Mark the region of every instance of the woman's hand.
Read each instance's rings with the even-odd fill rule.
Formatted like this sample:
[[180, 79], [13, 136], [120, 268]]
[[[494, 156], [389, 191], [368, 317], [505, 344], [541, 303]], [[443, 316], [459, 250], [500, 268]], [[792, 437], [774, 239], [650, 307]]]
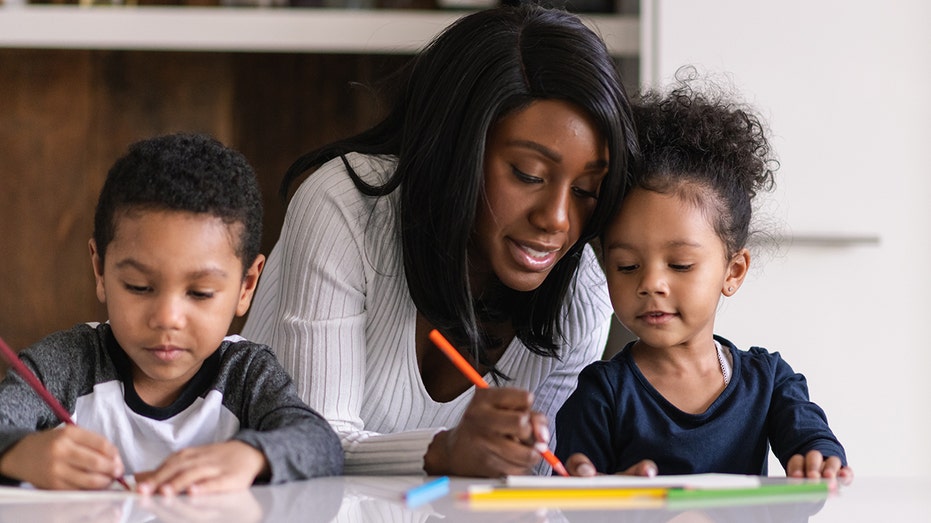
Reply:
[[[578, 476], [587, 477], [594, 476], [598, 474], [595, 467], [587, 456], [581, 453], [575, 453], [569, 457], [565, 464], [567, 469], [571, 476]], [[635, 476], [653, 477], [657, 475], [658, 467], [652, 460], [642, 460], [619, 474]]]
[[792, 456], [787, 463], [786, 472], [787, 477], [796, 478], [812, 478], [838, 479], [844, 484], [850, 484], [854, 476], [853, 470], [849, 467], [844, 467], [839, 457], [831, 456], [825, 459], [820, 451], [812, 450], [805, 455], [797, 454]]
[[112, 484], [115, 478], [122, 476], [124, 469], [117, 448], [103, 436], [73, 425], [28, 434], [0, 456], [0, 474], [30, 483], [38, 488], [51, 489], [103, 489]]
[[424, 470], [431, 475], [448, 475], [490, 477], [499, 477], [505, 475], [527, 474], [542, 458], [532, 445], [538, 442], [548, 443], [549, 437], [548, 423], [544, 415], [531, 411], [533, 394], [525, 390], [513, 388], [489, 388], [476, 391], [460, 422], [455, 428], [436, 434], [424, 457]]

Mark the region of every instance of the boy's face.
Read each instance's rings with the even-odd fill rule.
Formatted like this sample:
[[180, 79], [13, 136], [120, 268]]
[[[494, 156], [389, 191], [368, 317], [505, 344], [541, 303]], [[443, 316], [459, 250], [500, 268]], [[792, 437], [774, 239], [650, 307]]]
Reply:
[[103, 267], [94, 240], [89, 241], [95, 274], [97, 297], [105, 304], [114, 336], [132, 361], [134, 386], [141, 398], [152, 406], [168, 405], [221, 343], [234, 316], [241, 316], [247, 311], [265, 259], [260, 255], [243, 277], [243, 267], [234, 247], [239, 237], [238, 225], [228, 225], [215, 216], [178, 211], [155, 210], [117, 213], [115, 234], [107, 249]]
[[674, 194], [663, 194], [638, 188], [632, 190], [622, 203], [620, 212], [609, 226], [605, 236], [605, 268], [612, 304], [619, 321], [649, 347], [662, 349], [712, 343], [716, 307], [721, 295], [732, 295], [743, 281], [749, 262], [749, 255], [745, 249], [728, 260], [723, 242], [713, 229], [708, 218], [699, 208], [683, 201]]

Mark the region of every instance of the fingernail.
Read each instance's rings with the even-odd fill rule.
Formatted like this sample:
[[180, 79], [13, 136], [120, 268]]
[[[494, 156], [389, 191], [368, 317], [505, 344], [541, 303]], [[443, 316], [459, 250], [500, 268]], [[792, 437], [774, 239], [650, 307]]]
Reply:
[[137, 485], [137, 490], [142, 494], [146, 495], [150, 495], [152, 492], [152, 485], [148, 483], [141, 483]]
[[650, 465], [645, 468], [645, 473], [647, 477], [655, 477], [657, 474], [657, 469], [654, 465]]
[[542, 441], [548, 443], [550, 440], [550, 432], [548, 427], [546, 426], [542, 426], [539, 431], [539, 434]]
[[582, 476], [594, 476], [597, 471], [592, 465], [587, 463], [583, 463], [577, 467], [577, 473]]

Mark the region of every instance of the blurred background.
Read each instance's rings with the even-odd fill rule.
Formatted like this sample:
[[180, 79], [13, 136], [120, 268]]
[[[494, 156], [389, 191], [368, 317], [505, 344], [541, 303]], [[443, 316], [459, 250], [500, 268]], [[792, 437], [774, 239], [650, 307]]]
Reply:
[[[559, 4], [578, 12], [607, 39], [629, 90], [669, 84], [679, 66], [690, 64], [707, 74], [722, 76], [768, 119], [781, 163], [775, 192], [767, 196], [760, 213], [762, 227], [777, 241], [757, 250], [749, 279], [735, 297], [722, 302], [717, 331], [744, 349], [756, 344], [778, 352], [808, 378], [812, 398], [824, 408], [858, 475], [924, 475], [931, 464], [931, 418], [929, 414], [931, 353], [923, 345], [931, 282], [922, 269], [931, 257], [931, 186], [923, 151], [931, 139], [931, 5], [921, 0], [748, 2], [737, 0], [566, 1]], [[400, 66], [437, 31], [468, 10], [495, 4], [494, 0], [251, 1], [247, 0], [140, 1], [106, 7], [54, 1], [50, 5], [3, 0], [0, 16], [0, 335], [17, 350], [78, 322], [107, 319], [95, 296], [87, 246], [96, 196], [111, 163], [139, 138], [180, 130], [208, 132], [245, 154], [257, 169], [266, 200], [265, 253], [275, 244], [284, 212], [277, 185], [290, 162], [305, 151], [369, 126], [381, 113], [372, 91], [375, 81]], [[609, 351], [627, 336], [619, 329]], [[774, 463], [770, 474], [783, 474]]]

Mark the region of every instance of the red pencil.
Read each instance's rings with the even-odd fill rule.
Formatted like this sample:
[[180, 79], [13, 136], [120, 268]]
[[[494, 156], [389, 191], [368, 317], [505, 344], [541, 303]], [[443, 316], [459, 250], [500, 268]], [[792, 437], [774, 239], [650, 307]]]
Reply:
[[[477, 388], [489, 388], [488, 384], [483, 378], [462, 356], [440, 332], [433, 328], [429, 334], [430, 339], [451, 361]], [[569, 476], [565, 467], [546, 445], [538, 442], [534, 447], [553, 468], [556, 472], [562, 476]]]
[[[23, 364], [19, 358], [7, 344], [0, 337], [0, 351], [11, 366], [21, 377], [40, 397], [51, 409], [58, 419], [64, 423], [70, 425], [75, 425], [69, 413], [60, 403], [44, 386], [32, 372]], [[132, 490], [130, 486], [120, 477], [114, 479], [128, 490]]]

